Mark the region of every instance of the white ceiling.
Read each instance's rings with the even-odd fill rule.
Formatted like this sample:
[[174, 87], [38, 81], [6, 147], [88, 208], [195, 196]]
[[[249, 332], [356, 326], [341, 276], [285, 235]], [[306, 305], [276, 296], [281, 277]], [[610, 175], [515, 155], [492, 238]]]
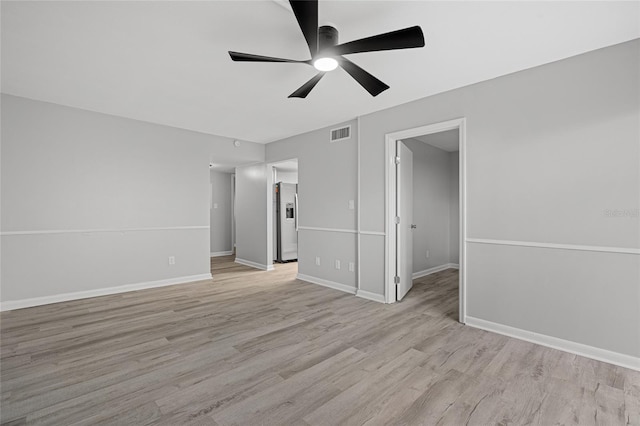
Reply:
[[412, 138], [425, 143], [448, 152], [452, 152], [459, 151], [459, 130], [457, 129], [431, 134]]
[[416, 99], [640, 37], [640, 2], [541, 1], [463, 2], [406, 1], [320, 1], [320, 24], [332, 23], [339, 29], [342, 42], [418, 24], [424, 29], [426, 48], [350, 55], [351, 59], [392, 87], [374, 99], [341, 69], [327, 74], [306, 99], [287, 99], [288, 95], [315, 74], [314, 68], [301, 64], [234, 63], [229, 59], [228, 50], [301, 59], [308, 59], [306, 44], [292, 13], [274, 1], [115, 1], [111, 2], [87, 1], [2, 1], [1, 33], [2, 39], [2, 89], [5, 93], [223, 136], [264, 143], [336, 123]]

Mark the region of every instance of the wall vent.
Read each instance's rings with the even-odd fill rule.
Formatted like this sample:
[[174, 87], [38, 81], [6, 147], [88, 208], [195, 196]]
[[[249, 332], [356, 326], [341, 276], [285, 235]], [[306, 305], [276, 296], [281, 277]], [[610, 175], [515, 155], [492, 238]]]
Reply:
[[330, 132], [330, 141], [331, 143], [343, 140], [348, 139], [351, 137], [351, 126], [348, 126], [336, 129], [332, 129]]

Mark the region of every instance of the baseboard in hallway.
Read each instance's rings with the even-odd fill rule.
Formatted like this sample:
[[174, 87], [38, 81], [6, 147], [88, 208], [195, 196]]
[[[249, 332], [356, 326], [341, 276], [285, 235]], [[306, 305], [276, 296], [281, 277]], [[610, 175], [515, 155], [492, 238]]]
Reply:
[[412, 279], [416, 279], [419, 278], [448, 269], [459, 269], [459, 264], [451, 263], [441, 265], [437, 266], [413, 273], [412, 275]]
[[241, 264], [245, 266], [247, 266], [266, 271], [270, 271], [274, 270], [274, 266], [273, 264], [269, 265], [262, 264], [244, 259], [236, 257], [235, 259], [235, 263]]
[[326, 287], [342, 291], [351, 294], [356, 294], [356, 288], [351, 286], [316, 277], [311, 276], [303, 274], [297, 274], [296, 278], [302, 281], [320, 285]]

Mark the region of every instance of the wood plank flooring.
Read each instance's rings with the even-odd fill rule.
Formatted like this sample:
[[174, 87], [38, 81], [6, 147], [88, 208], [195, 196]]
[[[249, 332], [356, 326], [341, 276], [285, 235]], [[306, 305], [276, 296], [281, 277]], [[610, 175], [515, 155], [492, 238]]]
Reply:
[[564, 424], [595, 425], [640, 425], [640, 373], [457, 324], [457, 270], [447, 270], [418, 280], [403, 302], [387, 306], [295, 279], [296, 264], [276, 265], [276, 271], [262, 272], [236, 264], [229, 257], [212, 259], [213, 280], [56, 304], [1, 313], [0, 422], [4, 425], [343, 425], [541, 425]]

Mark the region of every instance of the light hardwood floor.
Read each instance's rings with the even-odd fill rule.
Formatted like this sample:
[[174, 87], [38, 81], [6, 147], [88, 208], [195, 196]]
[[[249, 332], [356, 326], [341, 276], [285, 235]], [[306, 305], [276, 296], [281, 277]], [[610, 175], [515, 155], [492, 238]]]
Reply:
[[133, 425], [365, 425], [522, 425], [527, 424], [640, 425], [640, 373], [457, 324], [457, 270], [447, 270], [418, 280], [404, 302], [388, 306], [295, 279], [296, 264], [276, 265], [276, 271], [263, 272], [232, 263], [232, 257], [212, 259], [214, 280], [69, 302], [1, 313], [1, 424], [97, 425], [102, 424]]

